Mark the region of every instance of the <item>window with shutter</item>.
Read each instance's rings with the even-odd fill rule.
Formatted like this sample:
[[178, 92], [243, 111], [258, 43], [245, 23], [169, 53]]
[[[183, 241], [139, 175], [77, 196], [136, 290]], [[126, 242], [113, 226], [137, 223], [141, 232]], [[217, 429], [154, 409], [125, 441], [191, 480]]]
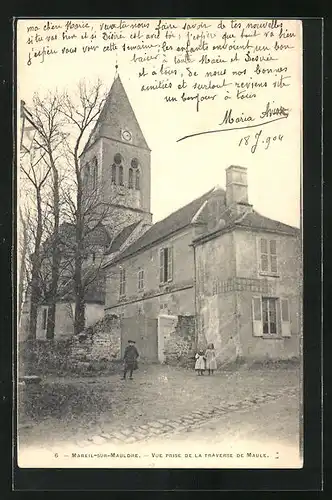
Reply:
[[270, 240], [270, 269], [272, 273], [277, 273], [277, 251], [276, 240]]
[[144, 270], [139, 270], [138, 275], [138, 288], [139, 290], [143, 290], [144, 286]]
[[119, 290], [120, 296], [124, 296], [125, 295], [126, 283], [125, 269], [121, 268], [123, 269], [120, 269], [120, 292]]
[[267, 272], [268, 270], [268, 243], [267, 239], [263, 238], [261, 238], [260, 253], [261, 251], [261, 271], [263, 272]]
[[173, 267], [173, 254], [172, 247], [170, 247], [166, 250], [168, 250], [167, 263], [167, 281], [172, 281]]
[[277, 259], [277, 241], [274, 239], [269, 240], [266, 238], [260, 238], [259, 244], [260, 260], [260, 272], [268, 274], [277, 274], [278, 270]]
[[287, 298], [281, 298], [280, 302], [281, 304], [281, 332], [282, 336], [286, 337], [290, 337], [291, 335], [290, 321], [289, 308], [289, 302]]
[[164, 275], [165, 271], [164, 260], [165, 249], [161, 249], [160, 252], [160, 283], [164, 283]]
[[261, 297], [253, 297], [252, 300], [252, 306], [253, 328], [253, 335], [256, 336], [261, 336], [263, 335], [262, 322], [262, 306]]
[[265, 335], [277, 335], [277, 299], [273, 298], [262, 298], [262, 311], [263, 333]]
[[167, 247], [160, 250], [160, 283], [166, 283], [172, 281], [173, 277], [173, 254], [172, 247]]

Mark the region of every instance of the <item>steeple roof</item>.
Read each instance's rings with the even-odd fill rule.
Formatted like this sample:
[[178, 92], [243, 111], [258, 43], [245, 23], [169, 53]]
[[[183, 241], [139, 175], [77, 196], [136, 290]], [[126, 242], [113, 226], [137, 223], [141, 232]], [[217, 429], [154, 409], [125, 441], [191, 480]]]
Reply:
[[[92, 131], [83, 151], [84, 152], [97, 140], [101, 137], [104, 137], [129, 144], [146, 149], [149, 149], [127, 95], [119, 76], [118, 74], [115, 79], [93, 130]], [[131, 133], [131, 141], [126, 141], [122, 136], [122, 132], [126, 130]]]

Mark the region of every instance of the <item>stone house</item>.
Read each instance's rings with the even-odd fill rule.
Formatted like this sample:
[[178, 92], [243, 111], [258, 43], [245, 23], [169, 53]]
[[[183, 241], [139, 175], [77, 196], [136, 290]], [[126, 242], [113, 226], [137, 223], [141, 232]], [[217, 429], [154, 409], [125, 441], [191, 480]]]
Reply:
[[227, 168], [226, 207], [220, 217], [220, 222], [213, 231], [203, 232], [192, 241], [195, 249], [198, 321], [199, 339], [203, 342], [213, 342], [221, 360], [233, 359], [237, 357], [254, 360], [264, 358], [285, 359], [299, 356], [301, 324], [301, 242], [299, 229], [287, 225], [263, 216], [255, 211], [248, 203], [246, 170], [239, 167]]
[[155, 224], [131, 244], [114, 255], [112, 244], [109, 250], [109, 260], [105, 262], [106, 274], [106, 294], [105, 311], [115, 313], [123, 317], [129, 317], [137, 315], [143, 315], [156, 318], [160, 313], [183, 315], [195, 315], [194, 270], [194, 251], [191, 245], [197, 230], [195, 218], [203, 206], [207, 208], [212, 201], [223, 201], [224, 191], [218, 188], [212, 190], [173, 213], [163, 220]]
[[231, 166], [226, 169], [226, 190], [217, 187], [155, 224], [131, 244], [113, 255], [111, 246], [109, 260], [105, 263], [106, 277], [105, 311], [114, 313], [124, 318], [139, 317], [157, 318], [161, 315], [180, 316], [194, 316], [196, 320], [196, 342], [204, 346], [210, 342], [214, 343], [219, 359], [223, 361], [239, 358], [287, 358], [299, 355], [300, 335], [301, 257], [300, 234], [298, 229], [265, 217], [255, 211], [248, 201], [247, 171], [244, 167]]

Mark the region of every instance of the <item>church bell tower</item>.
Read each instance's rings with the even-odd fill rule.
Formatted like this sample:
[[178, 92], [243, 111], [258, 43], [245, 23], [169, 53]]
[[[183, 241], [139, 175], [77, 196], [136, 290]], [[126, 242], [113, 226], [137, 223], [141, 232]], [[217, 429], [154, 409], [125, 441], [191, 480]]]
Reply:
[[92, 131], [80, 158], [84, 184], [87, 194], [92, 189], [97, 189], [103, 205], [108, 207], [107, 216], [103, 223], [118, 232], [126, 226], [141, 220], [148, 224], [152, 223], [152, 216], [150, 212], [151, 167], [150, 162], [151, 152], [144, 137], [123, 85], [118, 74], [114, 81], [95, 126]]

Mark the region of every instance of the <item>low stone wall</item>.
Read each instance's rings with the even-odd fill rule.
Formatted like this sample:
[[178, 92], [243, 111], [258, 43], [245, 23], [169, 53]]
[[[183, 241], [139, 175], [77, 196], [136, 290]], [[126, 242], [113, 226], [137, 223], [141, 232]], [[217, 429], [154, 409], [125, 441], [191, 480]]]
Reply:
[[115, 316], [105, 316], [104, 318], [82, 332], [78, 335], [68, 339], [58, 340], [39, 340], [20, 342], [18, 356], [19, 361], [18, 365], [20, 377], [28, 375], [67, 374], [82, 374], [93, 371], [113, 371], [121, 356], [121, 339], [119, 319]]
[[45, 375], [51, 373], [61, 374], [70, 369], [71, 362], [70, 357], [70, 348], [71, 342], [70, 338], [65, 340], [29, 340], [19, 343], [18, 350], [18, 373], [19, 377], [30, 375]]
[[170, 333], [165, 341], [164, 349], [165, 357], [165, 362], [170, 365], [193, 368], [195, 363], [195, 353], [194, 349], [195, 339], [195, 320], [194, 316], [178, 316], [178, 321], [173, 331]]
[[106, 315], [104, 318], [97, 322], [92, 326], [85, 329], [77, 336], [73, 338], [71, 349], [71, 358], [73, 362], [78, 361], [86, 362], [119, 360], [121, 356], [121, 337], [120, 322], [118, 317], [114, 315]]

